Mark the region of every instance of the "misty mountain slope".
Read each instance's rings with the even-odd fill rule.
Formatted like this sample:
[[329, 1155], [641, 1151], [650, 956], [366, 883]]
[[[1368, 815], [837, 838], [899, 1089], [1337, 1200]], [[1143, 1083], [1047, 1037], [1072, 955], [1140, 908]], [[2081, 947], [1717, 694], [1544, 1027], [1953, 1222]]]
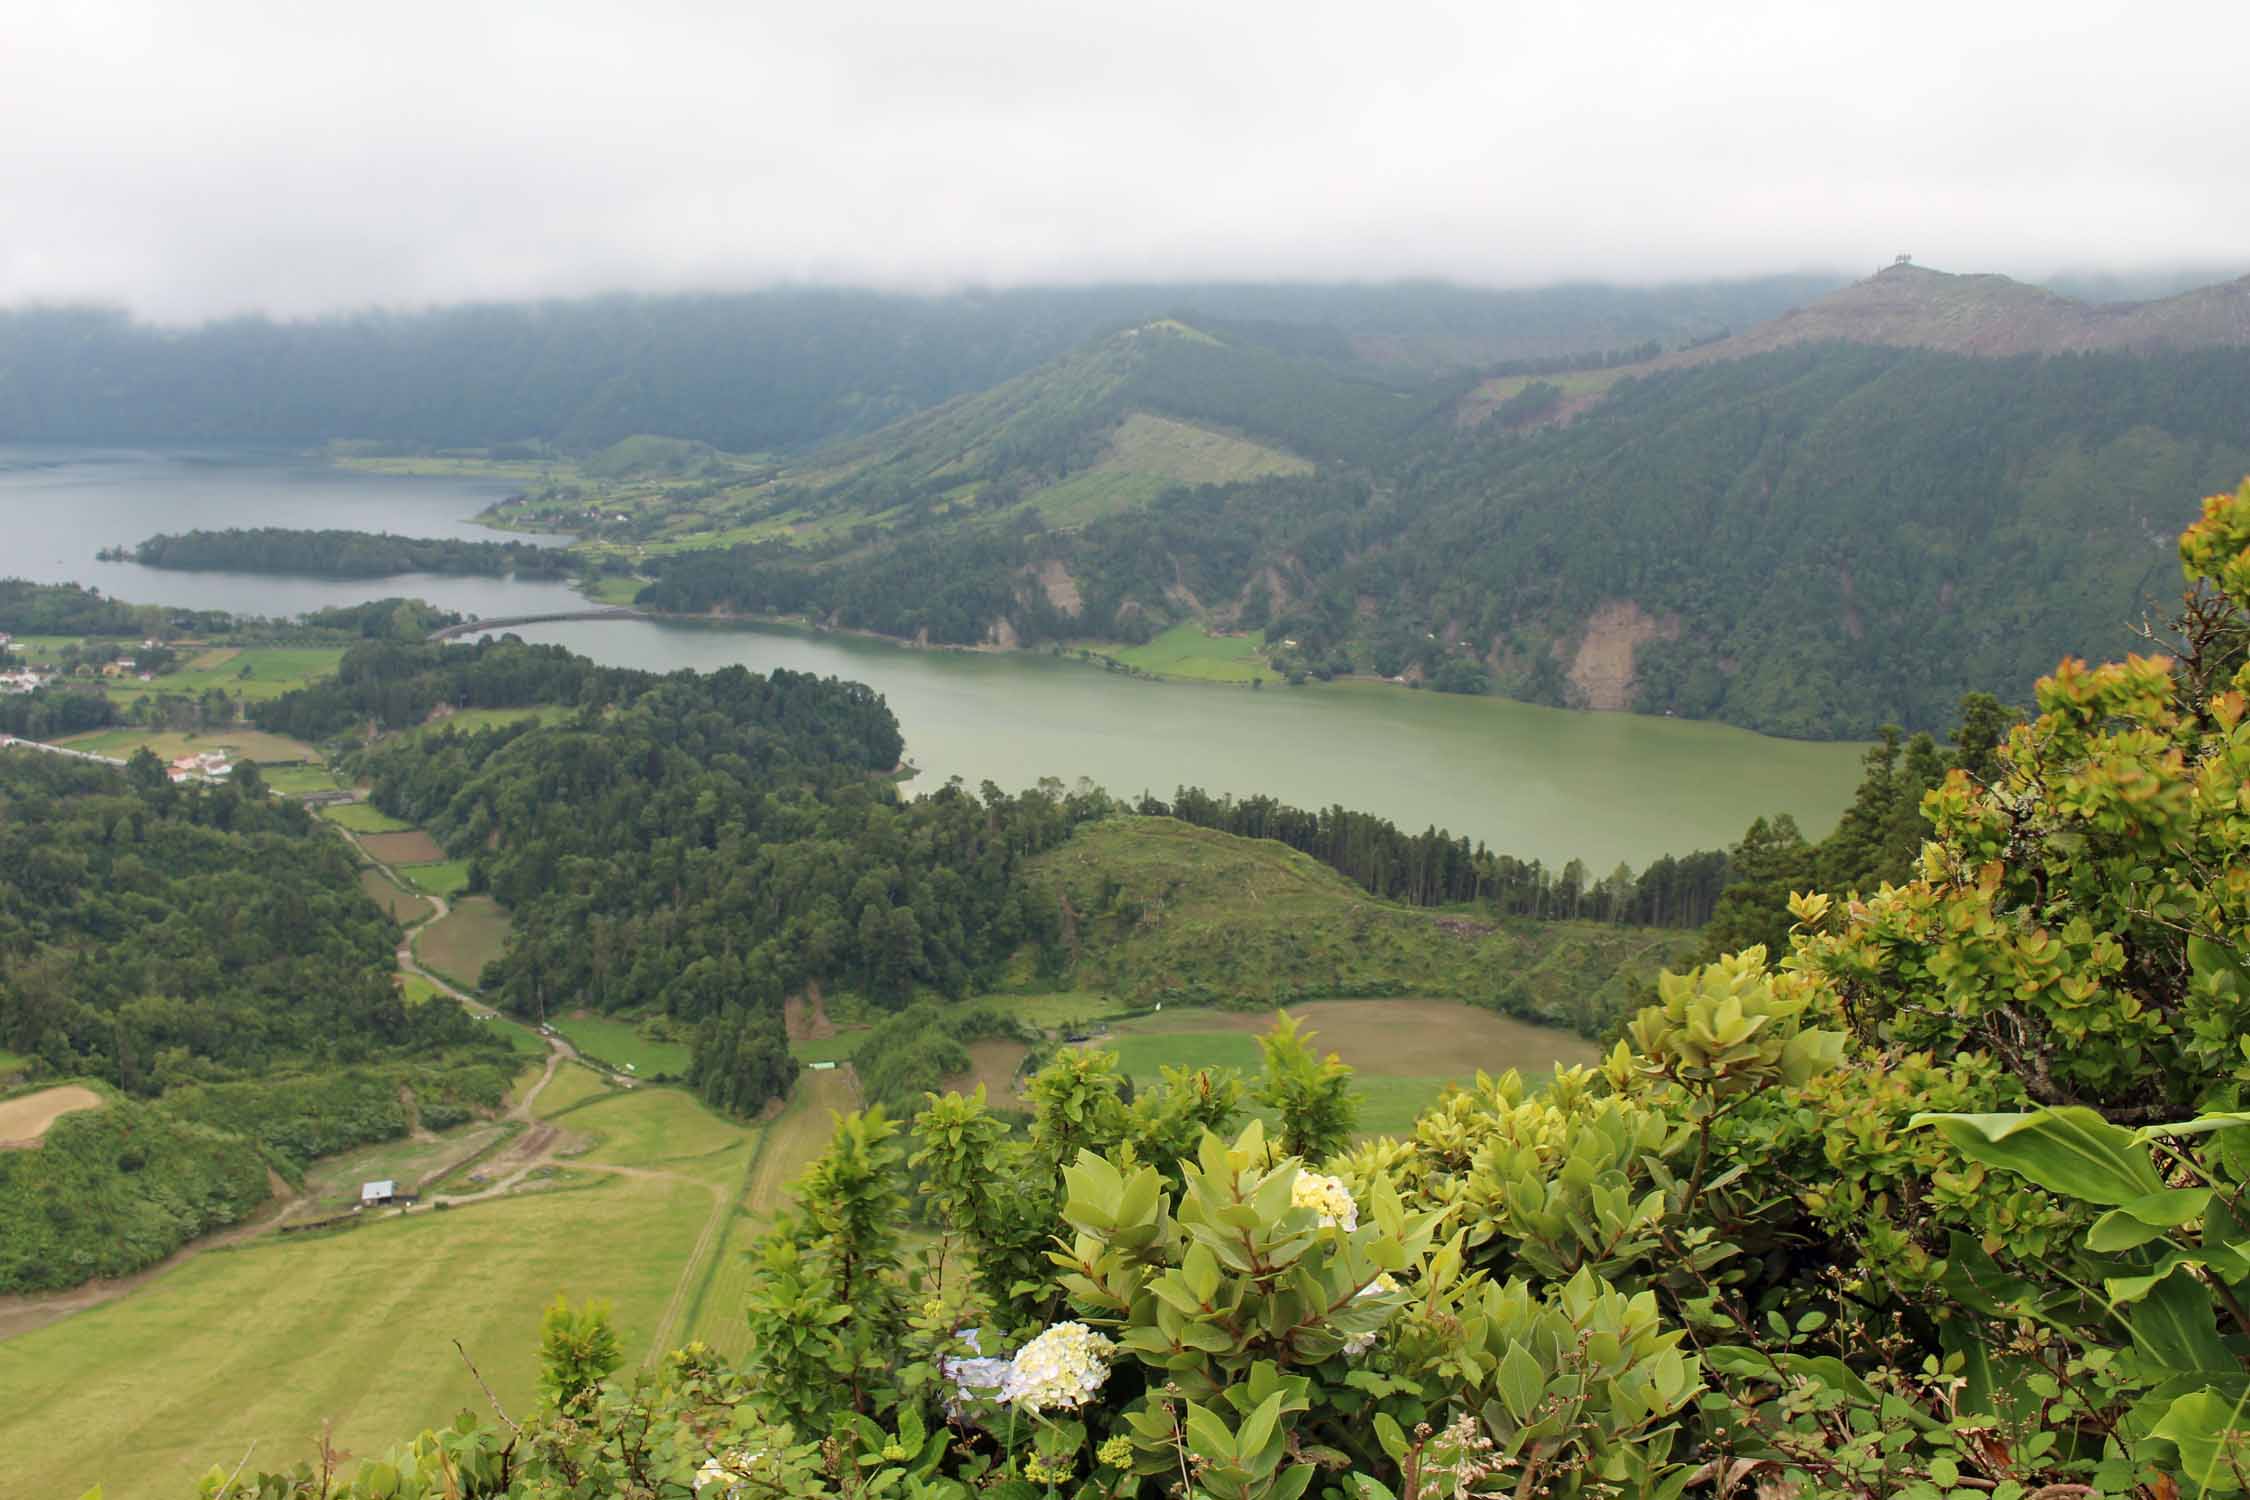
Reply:
[[1323, 332], [1355, 363], [1417, 377], [1501, 360], [1691, 341], [1777, 313], [1836, 283], [1802, 275], [1641, 287], [1590, 285], [1503, 290], [1420, 282], [1369, 285], [1222, 283], [1034, 287], [930, 297], [828, 287], [482, 304], [280, 321], [245, 316], [181, 329], [144, 324], [113, 308], [71, 306], [0, 307], [0, 442], [261, 442], [312, 445], [352, 438], [417, 451], [538, 441], [585, 453], [641, 432], [700, 440], [732, 452], [801, 452], [996, 385], [1112, 330], [1178, 314]]
[[2015, 692], [2066, 653], [2115, 655], [2128, 622], [2166, 611], [2178, 592], [2171, 540], [2200, 497], [2250, 473], [2250, 350], [2214, 349], [2142, 357], [2105, 353], [1989, 359], [1873, 345], [1820, 344], [1616, 381], [1607, 400], [1565, 428], [1463, 432], [1426, 420], [1376, 463], [1174, 491], [1070, 531], [932, 523], [871, 538], [858, 551], [815, 557], [773, 547], [668, 558], [645, 601], [663, 608], [798, 609], [837, 623], [939, 642], [1143, 639], [1182, 618], [1293, 641], [1285, 665], [1418, 677], [1458, 691], [1492, 689], [1533, 701], [1711, 717], [1786, 735], [1864, 736], [1885, 722], [1942, 727], [1966, 690]]
[[2162, 299], [2136, 303], [2091, 304], [1997, 275], [1959, 275], [1902, 263], [1727, 339], [1660, 359], [1660, 367], [1744, 357], [1797, 344], [1838, 341], [1914, 347], [1993, 357], [2097, 351], [2148, 353], [2250, 345], [2250, 277], [2194, 288]]

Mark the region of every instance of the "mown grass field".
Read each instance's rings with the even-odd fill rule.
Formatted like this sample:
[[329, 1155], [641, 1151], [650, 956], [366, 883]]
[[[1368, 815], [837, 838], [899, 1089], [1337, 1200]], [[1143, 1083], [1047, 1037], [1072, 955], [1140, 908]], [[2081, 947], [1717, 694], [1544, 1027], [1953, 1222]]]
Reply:
[[1137, 646], [1104, 646], [1089, 649], [1138, 670], [1167, 678], [1228, 683], [1277, 682], [1282, 678], [1265, 664], [1258, 642], [1250, 637], [1213, 635], [1191, 621], [1172, 626], [1147, 643]]
[[[1321, 1055], [1333, 1051], [1356, 1070], [1353, 1086], [1362, 1094], [1360, 1128], [1363, 1134], [1400, 1134], [1451, 1083], [1469, 1081], [1478, 1070], [1495, 1074], [1514, 1068], [1535, 1080], [1560, 1063], [1586, 1065], [1599, 1060], [1599, 1046], [1561, 1029], [1536, 1025], [1466, 1005], [1438, 999], [1319, 1000], [1289, 1007], [1289, 1013], [1315, 1035], [1311, 1043]], [[1112, 1033], [1087, 1045], [1118, 1054], [1120, 1068], [1140, 1086], [1160, 1082], [1162, 1067], [1229, 1066], [1254, 1075], [1261, 1065], [1256, 1037], [1276, 1023], [1278, 1013], [1169, 1008], [1162, 1013], [1117, 1023]]]
[[246, 727], [237, 727], [199, 732], [126, 727], [95, 731], [57, 741], [73, 749], [129, 760], [136, 749], [146, 746], [163, 761], [218, 750], [257, 761], [261, 767], [274, 762], [319, 762], [319, 752], [304, 742]]
[[320, 809], [319, 815], [327, 820], [352, 831], [364, 833], [402, 832], [412, 830], [415, 825], [396, 818], [365, 802], [345, 802], [326, 805]]
[[[335, 1444], [363, 1456], [485, 1400], [450, 1342], [458, 1337], [512, 1415], [532, 1406], [540, 1312], [554, 1294], [611, 1299], [629, 1361], [644, 1358], [668, 1316], [671, 1343], [685, 1338], [682, 1315], [713, 1262], [693, 1255], [715, 1224], [714, 1179], [731, 1187], [745, 1178], [756, 1132], [716, 1118], [678, 1090], [635, 1090], [571, 1113], [569, 1129], [600, 1136], [583, 1160], [665, 1164], [655, 1178], [566, 1173], [584, 1186], [369, 1222], [344, 1234], [266, 1238], [195, 1257], [133, 1294], [0, 1345], [0, 1388], [12, 1495], [75, 1495], [100, 1482], [111, 1500], [155, 1500], [184, 1494], [213, 1462], [228, 1468], [255, 1442], [257, 1466], [282, 1470], [309, 1452], [323, 1421], [333, 1419]], [[355, 1172], [384, 1163], [372, 1155], [337, 1162]], [[584, 1069], [562, 1069], [554, 1088]]]
[[681, 1339], [698, 1339], [734, 1359], [747, 1352], [747, 1329], [742, 1310], [755, 1270], [748, 1254], [756, 1237], [768, 1227], [775, 1213], [786, 1207], [787, 1188], [826, 1147], [833, 1133], [834, 1115], [857, 1107], [856, 1082], [848, 1070], [802, 1074], [789, 1104], [762, 1129], [761, 1139], [733, 1201], [731, 1217], [681, 1330]]
[[427, 864], [406, 865], [398, 867], [400, 874], [420, 890], [430, 895], [449, 897], [467, 886], [470, 872], [469, 862], [465, 860], [453, 860]]
[[488, 896], [475, 896], [455, 901], [447, 915], [418, 932], [415, 942], [416, 953], [425, 966], [472, 989], [485, 964], [501, 954], [510, 925], [507, 913]]
[[581, 1051], [621, 1068], [630, 1065], [640, 1076], [685, 1076], [690, 1060], [690, 1049], [685, 1043], [652, 1040], [642, 1036], [635, 1022], [600, 1016], [572, 1016], [553, 1019], [554, 1028]]
[[337, 779], [322, 765], [289, 765], [261, 771], [268, 785], [275, 791], [285, 795], [300, 796], [315, 793], [336, 791], [340, 788]]

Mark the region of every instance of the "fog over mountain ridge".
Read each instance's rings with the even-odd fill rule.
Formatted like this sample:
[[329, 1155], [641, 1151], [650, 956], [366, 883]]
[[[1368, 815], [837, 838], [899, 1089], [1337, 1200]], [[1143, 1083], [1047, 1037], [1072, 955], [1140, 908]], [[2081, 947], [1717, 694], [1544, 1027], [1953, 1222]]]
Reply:
[[1443, 278], [1512, 287], [1590, 278], [1640, 283], [1830, 267], [1858, 275], [1898, 253], [2036, 278], [2061, 265], [2117, 271], [2250, 261], [2250, 203], [2225, 188], [2243, 177], [2232, 69], [2250, 35], [2243, 13], [2217, 8], [2167, 27], [2104, 3], [1868, 8], [1612, 5], [1592, 9], [1239, 5], [1217, 12], [1179, 0], [1109, 10], [973, 0], [935, 12], [864, 0], [810, 11], [413, 5], [290, 15], [235, 0], [182, 9], [127, 0], [107, 6], [41, 7], [12, 20], [0, 78], [0, 165], [0, 306], [93, 299], [173, 324], [255, 310], [290, 317], [339, 309], [812, 283], [922, 290], [1115, 281]]

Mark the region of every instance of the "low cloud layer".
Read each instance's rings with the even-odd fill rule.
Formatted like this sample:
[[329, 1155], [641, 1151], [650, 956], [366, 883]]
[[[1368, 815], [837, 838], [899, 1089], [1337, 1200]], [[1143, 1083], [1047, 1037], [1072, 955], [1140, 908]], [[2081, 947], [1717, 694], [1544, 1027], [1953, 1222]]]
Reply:
[[2250, 133], [2241, 114], [2240, 59], [2250, 51], [2250, 9], [1977, 1], [1972, 4], [1332, 4], [1311, 0], [942, 0], [935, 4], [384, 4], [32, 2], [0, 29], [0, 302], [96, 298], [164, 318], [813, 280], [914, 287], [1091, 279], [1445, 277], [1503, 285], [1593, 276], [1640, 280], [1816, 267], [1869, 268], [1903, 251], [1938, 267], [2040, 275], [2059, 267], [2250, 263]]

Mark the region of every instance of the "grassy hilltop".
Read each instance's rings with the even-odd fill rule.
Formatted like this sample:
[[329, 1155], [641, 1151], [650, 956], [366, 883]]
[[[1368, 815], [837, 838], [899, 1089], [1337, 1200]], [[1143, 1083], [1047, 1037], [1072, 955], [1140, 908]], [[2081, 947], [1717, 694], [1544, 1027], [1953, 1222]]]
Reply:
[[1067, 907], [1062, 952], [1046, 955], [1081, 991], [1103, 991], [1132, 1002], [1183, 1001], [1262, 1006], [1321, 998], [1415, 996], [1458, 1000], [1561, 1026], [1592, 1029], [1621, 1002], [1626, 982], [1673, 961], [1692, 934], [1584, 922], [1507, 920], [1479, 913], [1414, 908], [1378, 900], [1313, 858], [1274, 841], [1242, 838], [1162, 817], [1112, 818], [1080, 828], [1067, 843], [1032, 860], [1025, 874], [1033, 892]]

